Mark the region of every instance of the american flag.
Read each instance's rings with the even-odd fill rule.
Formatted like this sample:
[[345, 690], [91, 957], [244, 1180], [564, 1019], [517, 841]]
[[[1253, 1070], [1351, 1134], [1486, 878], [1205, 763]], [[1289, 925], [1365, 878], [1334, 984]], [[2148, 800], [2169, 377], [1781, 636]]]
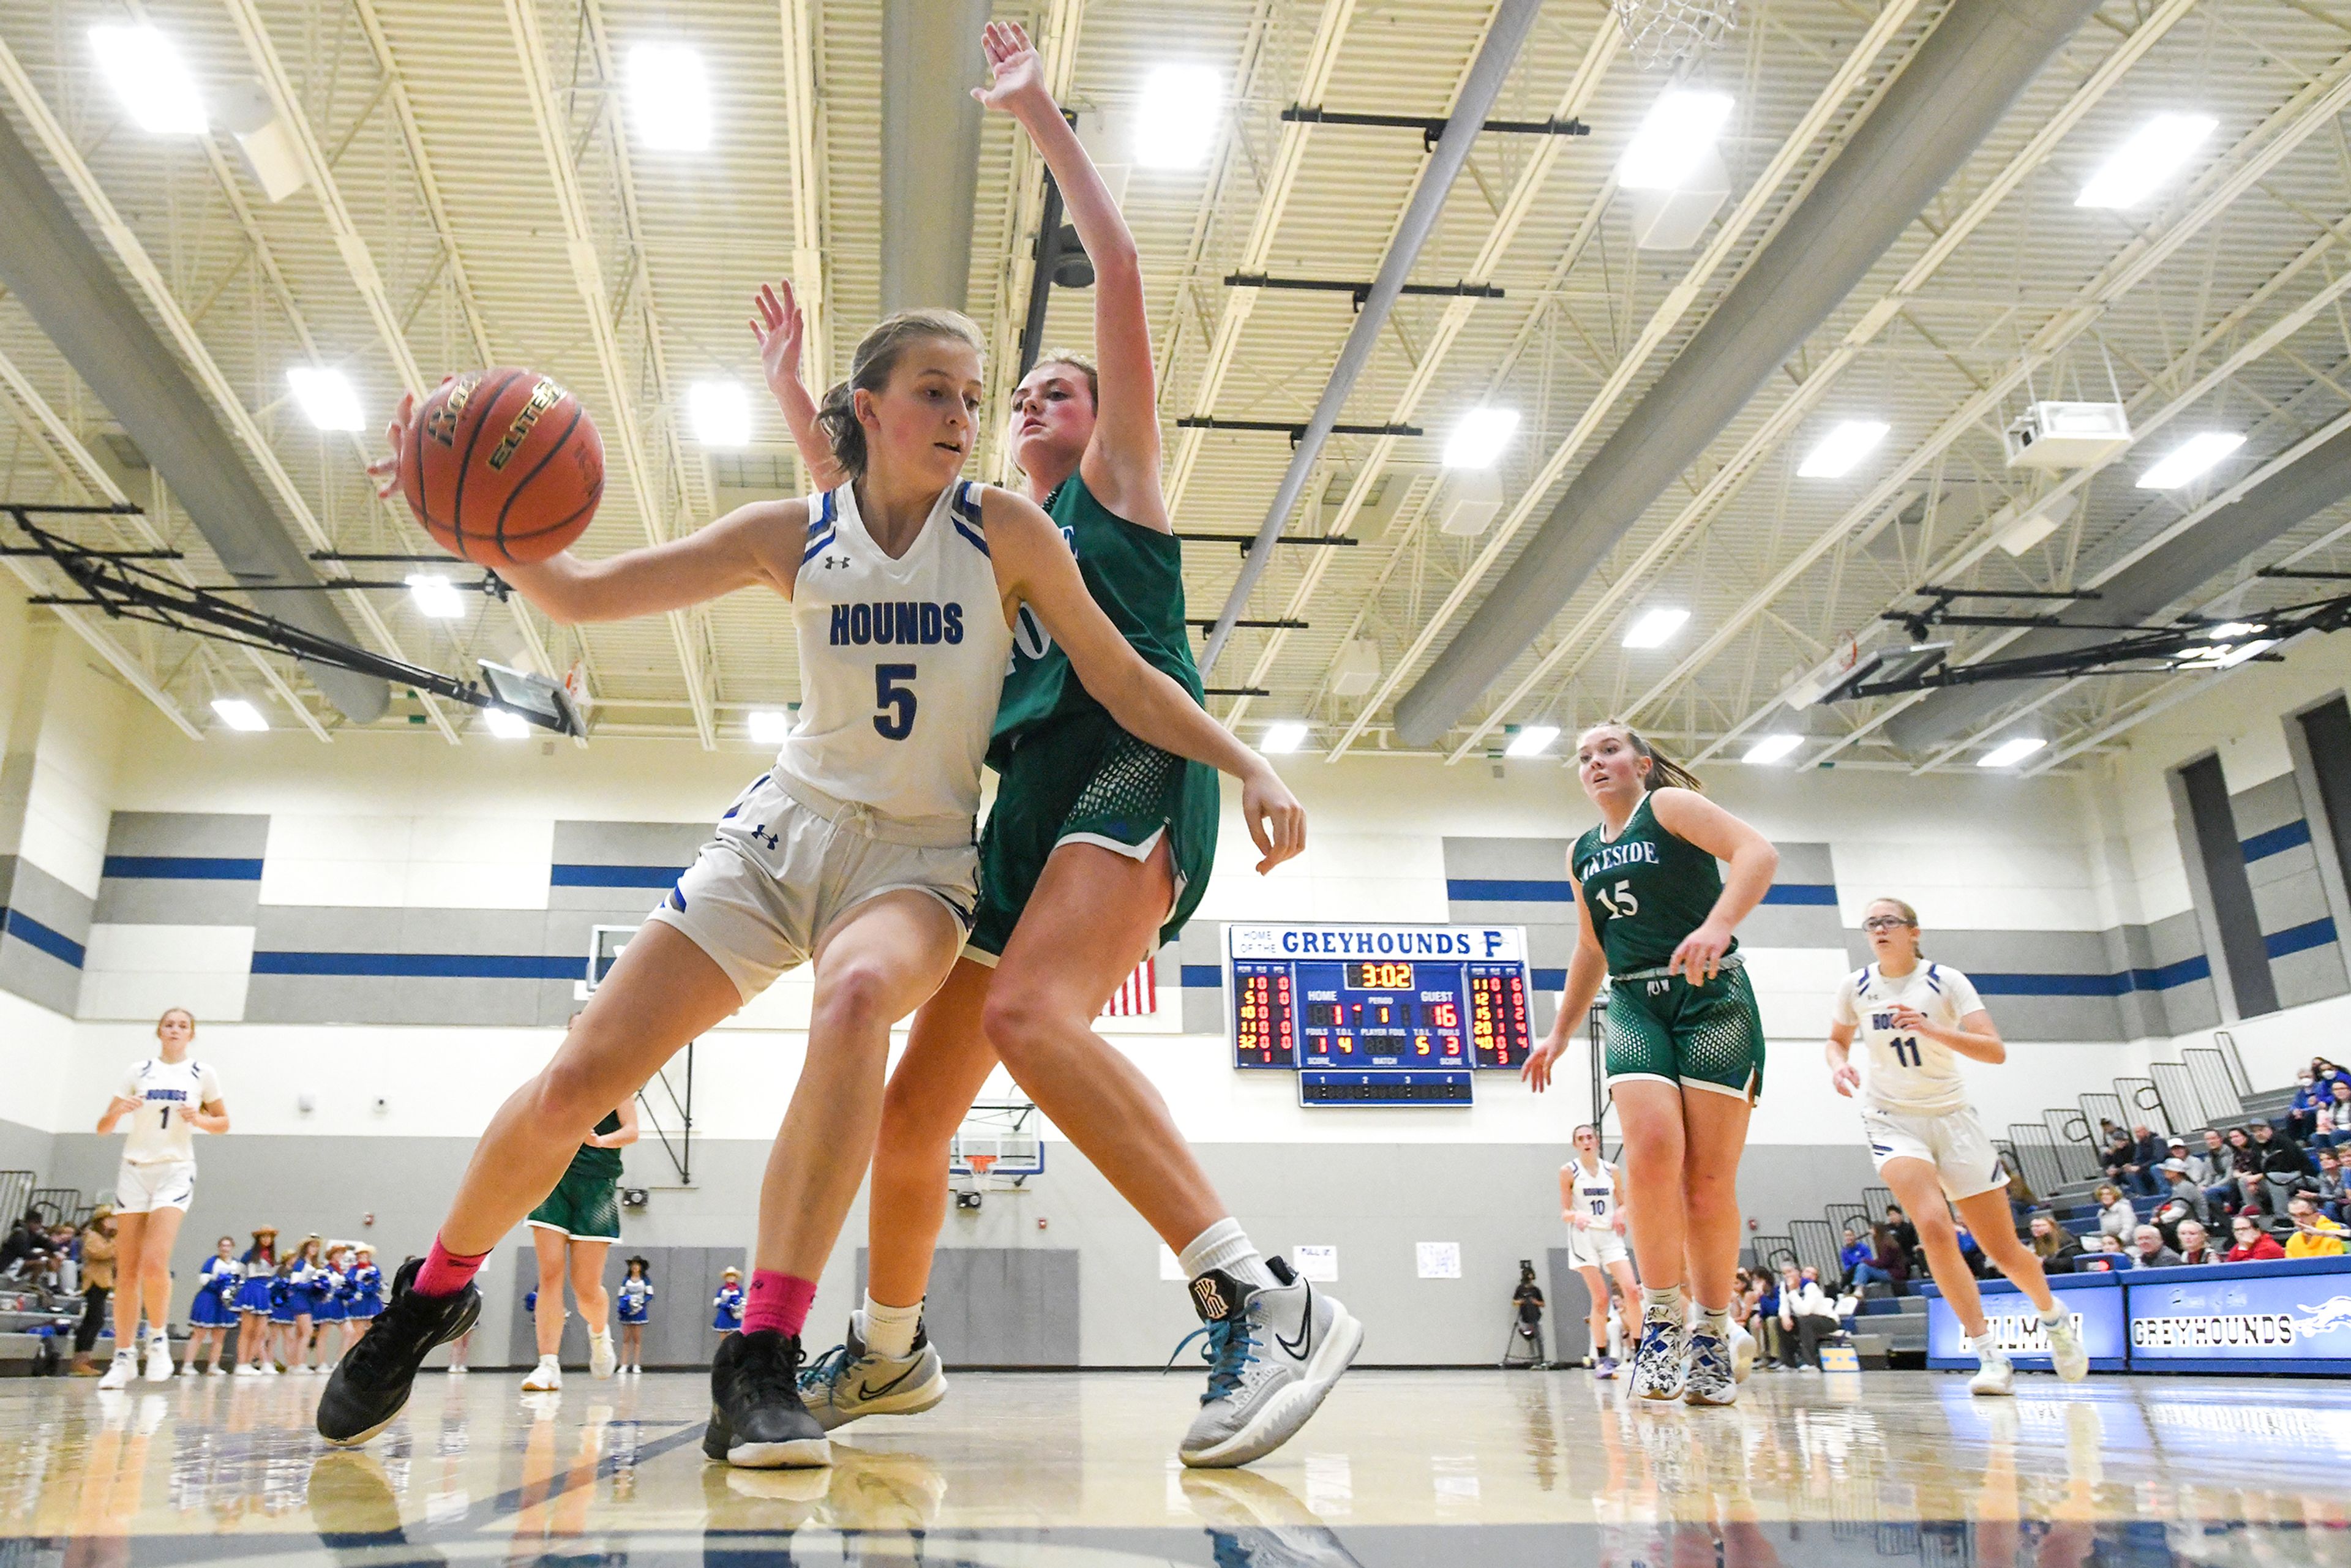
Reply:
[[1114, 1017], [1148, 1015], [1156, 1014], [1155, 958], [1146, 957], [1123, 983], [1102, 1009], [1102, 1017]]

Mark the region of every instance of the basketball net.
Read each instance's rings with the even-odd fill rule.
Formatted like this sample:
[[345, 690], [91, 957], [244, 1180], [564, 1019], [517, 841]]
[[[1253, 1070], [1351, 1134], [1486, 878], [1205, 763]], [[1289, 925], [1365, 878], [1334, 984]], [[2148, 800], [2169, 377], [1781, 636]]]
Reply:
[[1735, 27], [1738, 0], [1610, 0], [1635, 63], [1645, 69], [1668, 69], [1678, 67], [1698, 54], [1716, 48]]
[[965, 1162], [969, 1167], [976, 1180], [985, 1180], [1000, 1156], [994, 1155], [975, 1153], [965, 1155]]

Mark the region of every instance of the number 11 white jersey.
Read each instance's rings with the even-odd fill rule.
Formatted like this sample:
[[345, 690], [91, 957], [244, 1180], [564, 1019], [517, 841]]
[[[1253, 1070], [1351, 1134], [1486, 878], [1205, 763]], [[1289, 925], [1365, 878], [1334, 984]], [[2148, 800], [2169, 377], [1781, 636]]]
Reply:
[[1920, 959], [1909, 974], [1896, 978], [1886, 977], [1873, 965], [1847, 977], [1831, 1009], [1833, 1022], [1855, 1028], [1853, 1063], [1861, 1074], [1860, 1101], [1866, 1107], [1905, 1114], [1938, 1114], [1967, 1108], [1966, 1086], [1958, 1054], [1935, 1040], [1894, 1027], [1892, 1009], [1907, 1005], [1944, 1029], [1957, 1029], [1961, 1019], [1983, 1006], [1970, 978], [1959, 969]]

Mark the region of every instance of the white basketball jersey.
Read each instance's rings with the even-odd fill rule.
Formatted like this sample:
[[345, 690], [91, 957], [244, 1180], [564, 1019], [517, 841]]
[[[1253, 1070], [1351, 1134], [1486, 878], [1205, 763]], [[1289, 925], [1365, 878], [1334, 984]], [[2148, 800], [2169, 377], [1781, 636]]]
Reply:
[[851, 485], [810, 498], [809, 531], [792, 597], [803, 695], [796, 727], [781, 746], [778, 772], [893, 819], [975, 818], [979, 800], [981, 766], [990, 739], [1012, 645], [983, 530], [977, 485], [960, 481], [942, 492], [907, 553], [893, 560], [876, 545], [861, 519]]
[[1941, 1113], [1967, 1107], [1966, 1086], [1959, 1055], [1934, 1040], [1894, 1028], [1890, 1013], [1896, 1006], [1908, 1006], [1941, 1027], [1956, 1029], [1962, 1019], [1983, 1006], [1969, 977], [1955, 968], [1920, 959], [1907, 976], [1890, 979], [1872, 965], [1847, 977], [1833, 1004], [1833, 1021], [1855, 1028], [1853, 1061], [1861, 1077], [1860, 1101], [1865, 1106], [1902, 1113]]
[[1581, 1218], [1599, 1228], [1612, 1228], [1616, 1211], [1616, 1186], [1614, 1166], [1603, 1160], [1595, 1170], [1586, 1171], [1580, 1159], [1570, 1161], [1568, 1168], [1575, 1211]]
[[131, 1113], [123, 1160], [133, 1165], [158, 1164], [193, 1160], [193, 1130], [185, 1113], [221, 1098], [219, 1082], [210, 1065], [190, 1059], [175, 1064], [152, 1059], [133, 1065], [116, 1091], [117, 1098], [140, 1102], [138, 1109]]

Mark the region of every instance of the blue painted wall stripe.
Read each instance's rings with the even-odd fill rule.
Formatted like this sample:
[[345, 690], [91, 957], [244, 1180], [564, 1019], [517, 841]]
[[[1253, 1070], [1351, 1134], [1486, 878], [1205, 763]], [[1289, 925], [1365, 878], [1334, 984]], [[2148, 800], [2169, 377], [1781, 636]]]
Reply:
[[2295, 821], [2255, 835], [2241, 841], [2242, 858], [2249, 863], [2311, 842], [2311, 833], [2306, 821]]
[[14, 936], [78, 969], [84, 967], [86, 949], [83, 945], [16, 909], [0, 905], [0, 933]]
[[[1565, 880], [1447, 879], [1447, 899], [1458, 902], [1546, 902], [1564, 904], [1572, 902], [1572, 883]], [[1834, 884], [1778, 883], [1768, 890], [1762, 902], [1767, 904], [1834, 906], [1837, 901]]]
[[167, 880], [257, 882], [262, 878], [264, 862], [261, 859], [180, 856], [109, 856], [104, 859], [102, 873], [105, 878]]
[[2326, 945], [2335, 940], [2336, 933], [2331, 918], [2323, 917], [2317, 920], [2265, 936], [2264, 944], [2269, 958], [2275, 959]]
[[667, 889], [681, 877], [685, 867], [559, 863], [551, 866], [550, 885], [567, 887], [619, 887]]
[[455, 977], [533, 980], [581, 978], [584, 975], [584, 960], [580, 956], [515, 955], [348, 953], [285, 951], [256, 951], [250, 970], [256, 975], [363, 977]]
[[[2166, 966], [2110, 974], [1971, 973], [1970, 977], [1980, 994], [1990, 996], [2049, 997], [2116, 997], [2135, 991], [2158, 991], [2210, 977], [2209, 960], [2200, 955]], [[1222, 982], [1222, 967], [1217, 965], [1184, 965], [1181, 983], [1187, 988], [1219, 988]], [[1530, 977], [1539, 991], [1556, 991], [1565, 988], [1565, 969], [1535, 967]], [[2330, 925], [2320, 941], [2331, 940], [2334, 933]]]

